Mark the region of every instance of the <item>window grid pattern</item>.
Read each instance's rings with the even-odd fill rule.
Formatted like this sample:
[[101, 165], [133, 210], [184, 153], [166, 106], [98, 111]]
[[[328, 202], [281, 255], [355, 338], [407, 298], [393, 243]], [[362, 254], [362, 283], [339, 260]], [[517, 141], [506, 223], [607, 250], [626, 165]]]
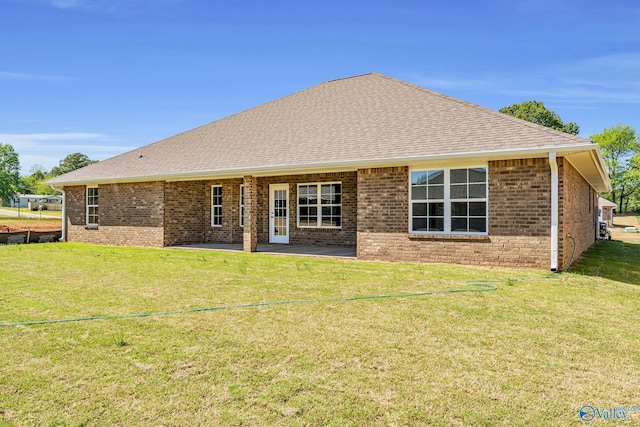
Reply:
[[342, 224], [342, 202], [341, 183], [316, 183], [312, 184], [298, 184], [298, 227], [325, 228], [341, 228]]
[[212, 186], [212, 214], [211, 225], [214, 227], [222, 227], [222, 186], [218, 185], [216, 186]]
[[487, 231], [487, 219], [486, 186], [487, 184], [485, 168], [472, 168], [468, 169], [452, 169], [450, 176], [451, 218], [451, 232], [476, 233], [483, 233]]
[[447, 169], [416, 171], [411, 171], [411, 186], [410, 190], [411, 206], [410, 231], [418, 233], [446, 233], [487, 234], [487, 172], [486, 167], [473, 168]]
[[87, 225], [99, 225], [99, 215], [98, 204], [99, 194], [98, 187], [87, 187]]

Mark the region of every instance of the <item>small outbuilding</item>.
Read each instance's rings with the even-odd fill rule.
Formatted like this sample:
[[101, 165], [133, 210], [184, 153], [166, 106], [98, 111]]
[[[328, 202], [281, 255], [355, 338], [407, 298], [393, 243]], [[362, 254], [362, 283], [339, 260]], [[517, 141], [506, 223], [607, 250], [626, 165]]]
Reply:
[[614, 226], [614, 216], [615, 210], [618, 205], [610, 201], [601, 197], [598, 197], [599, 221], [605, 222], [609, 226]]

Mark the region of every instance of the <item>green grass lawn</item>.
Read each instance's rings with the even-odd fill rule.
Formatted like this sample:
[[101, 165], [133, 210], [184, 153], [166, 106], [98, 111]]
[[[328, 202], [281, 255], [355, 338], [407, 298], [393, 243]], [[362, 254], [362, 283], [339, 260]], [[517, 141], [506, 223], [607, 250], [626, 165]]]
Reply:
[[[456, 266], [381, 263], [255, 254], [106, 247], [67, 243], [0, 247], [0, 323], [172, 311], [251, 303], [468, 289], [467, 280], [535, 279], [497, 283], [497, 291], [437, 294], [415, 297], [305, 303], [242, 308], [153, 317], [0, 327], [0, 425], [359, 425], [578, 425], [578, 410], [585, 404], [601, 407], [640, 406], [640, 348], [638, 344], [640, 281], [640, 245], [602, 241], [567, 274], [543, 278], [545, 271], [486, 269]], [[639, 413], [629, 415], [626, 424], [640, 423]]]
[[[8, 207], [0, 207], [0, 209], [5, 210], [23, 213], [30, 214], [36, 214], [36, 215], [40, 214], [40, 211], [31, 211], [26, 208], [22, 208], [18, 209], [16, 206], [16, 208]], [[47, 216], [62, 217], [62, 212], [60, 211], [49, 210], [45, 210], [41, 212], [43, 216]]]

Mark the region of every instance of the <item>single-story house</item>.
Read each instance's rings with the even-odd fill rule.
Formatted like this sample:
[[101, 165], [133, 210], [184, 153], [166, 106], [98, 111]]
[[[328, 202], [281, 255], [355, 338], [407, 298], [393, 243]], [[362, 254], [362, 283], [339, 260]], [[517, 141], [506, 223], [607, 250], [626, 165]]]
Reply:
[[56, 210], [60, 210], [62, 202], [62, 196], [54, 195], [23, 194], [17, 193], [10, 201], [10, 206], [17, 208], [17, 207], [29, 209], [36, 209], [41, 203], [47, 207], [47, 209]]
[[214, 242], [243, 244], [244, 251], [253, 252], [261, 242], [297, 245], [349, 246], [356, 249], [358, 259], [450, 263], [492, 266], [562, 269], [570, 261], [575, 238], [578, 255], [594, 243], [597, 231], [597, 192], [609, 191], [609, 181], [598, 146], [584, 139], [524, 121], [376, 73], [329, 81], [254, 108], [51, 179], [48, 183], [64, 191], [64, 239], [110, 245], [138, 245], [156, 247]]
[[609, 226], [613, 226], [614, 215], [617, 205], [609, 200], [599, 197], [598, 200], [599, 217], [599, 221], [603, 221]]

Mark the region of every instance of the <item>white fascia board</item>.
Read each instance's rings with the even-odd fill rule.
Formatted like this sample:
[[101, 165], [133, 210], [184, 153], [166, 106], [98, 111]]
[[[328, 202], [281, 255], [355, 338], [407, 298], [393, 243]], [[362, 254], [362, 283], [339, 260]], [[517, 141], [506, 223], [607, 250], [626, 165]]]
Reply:
[[372, 159], [368, 158], [336, 162], [281, 165], [223, 170], [151, 175], [143, 176], [116, 177], [101, 179], [61, 181], [50, 184], [57, 187], [77, 185], [124, 183], [140, 182], [165, 181], [177, 181], [242, 178], [244, 176], [264, 177], [268, 176], [353, 171], [363, 168], [370, 168], [400, 166], [409, 166], [413, 164], [452, 161], [458, 159], [486, 161], [519, 158], [546, 157], [550, 151], [555, 151], [558, 155], [593, 150], [597, 151], [598, 145], [591, 143], [571, 144], [555, 146], [543, 146], [532, 148], [524, 148], [501, 150], [492, 150], [454, 153], [419, 156]]

